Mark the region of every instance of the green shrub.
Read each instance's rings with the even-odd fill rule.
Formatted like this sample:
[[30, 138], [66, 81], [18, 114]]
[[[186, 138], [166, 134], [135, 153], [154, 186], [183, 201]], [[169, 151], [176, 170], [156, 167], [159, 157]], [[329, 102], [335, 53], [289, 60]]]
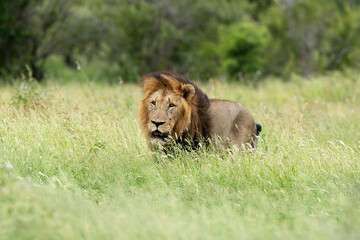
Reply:
[[230, 75], [239, 74], [247, 75], [255, 73], [261, 73], [264, 68], [264, 50], [268, 43], [268, 33], [266, 28], [257, 24], [249, 22], [245, 22], [226, 29], [226, 33], [221, 37], [221, 43], [219, 48], [223, 56], [223, 66]]
[[48, 56], [54, 53], [55, 46], [59, 43], [53, 37], [54, 32], [61, 31], [61, 24], [68, 16], [68, 0], [46, 1], [38, 0], [34, 1], [24, 0], [15, 0], [13, 1], [0, 2], [0, 77], [8, 75], [14, 75], [18, 76], [26, 72], [27, 65], [30, 68], [34, 78], [40, 80], [44, 77], [43, 65]]

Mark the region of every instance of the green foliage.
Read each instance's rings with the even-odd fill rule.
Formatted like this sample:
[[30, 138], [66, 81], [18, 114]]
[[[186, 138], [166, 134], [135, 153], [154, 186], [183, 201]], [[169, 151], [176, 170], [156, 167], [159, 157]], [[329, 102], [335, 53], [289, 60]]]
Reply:
[[[78, 61], [92, 69], [96, 65], [97, 71], [106, 82], [127, 82], [136, 81], [144, 73], [162, 70], [176, 71], [185, 74], [191, 78], [199, 78], [206, 79], [227, 74], [232, 80], [243, 76], [247, 79], [259, 79], [266, 75], [276, 75], [287, 79], [293, 73], [309, 76], [331, 70], [341, 70], [359, 67], [360, 40], [360, 5], [359, 1], [322, 0], [318, 1], [305, 0], [279, 1], [268, 0], [228, 1], [213, 0], [151, 1], [139, 0], [131, 1], [125, 0], [115, 1], [111, 0], [71, 1], [67, 0], [43, 1], [14, 0], [0, 2], [0, 82], [25, 72], [28, 65], [35, 79], [40, 80], [46, 74], [55, 70], [45, 68], [50, 56], [59, 55], [66, 66], [76, 70]], [[55, 71], [62, 72], [63, 68]]]
[[249, 2], [254, 3], [256, 7], [252, 14], [253, 14], [256, 19], [272, 5], [274, 4], [274, 0], [249, 0]]
[[281, 75], [295, 72], [307, 77], [314, 72], [322, 72], [328, 70], [342, 69], [345, 65], [349, 67], [353, 67], [359, 65], [356, 59], [359, 55], [357, 46], [359, 46], [359, 38], [357, 37], [359, 33], [359, 25], [357, 20], [360, 16], [359, 11], [359, 5], [355, 4], [351, 9], [347, 2], [327, 1], [319, 1], [299, 0], [297, 1], [281, 1], [281, 4], [273, 5], [262, 17], [262, 22], [268, 27], [271, 37], [271, 41], [266, 51], [267, 53], [266, 60], [267, 72]]
[[223, 53], [223, 64], [228, 73], [233, 76], [238, 74], [245, 75], [256, 73], [260, 73], [263, 71], [265, 62], [264, 61], [265, 47], [267, 47], [268, 35], [266, 28], [253, 23], [244, 22], [225, 30], [228, 31], [222, 37], [220, 48], [220, 52]]
[[330, 29], [335, 29], [329, 31], [326, 36], [329, 42], [324, 51], [328, 60], [326, 63], [326, 68], [331, 70], [336, 69], [343, 69], [347, 67], [360, 67], [359, 63], [360, 49], [357, 47], [360, 46], [360, 16], [359, 11], [355, 11], [348, 5], [343, 5], [342, 11], [334, 13], [333, 27]]
[[2, 1], [0, 4], [0, 76], [8, 75], [12, 71], [19, 71], [21, 66], [14, 64], [15, 59], [21, 62], [27, 62], [27, 57], [24, 53], [28, 47], [27, 39], [28, 39], [30, 34], [29, 30], [23, 23], [23, 13], [28, 6], [30, 5], [30, 1], [24, 0], [19, 0], [15, 1]]
[[[221, 1], [193, 1], [187, 0], [179, 2], [175, 2], [171, 5], [164, 1], [153, 2], [138, 0], [128, 4], [119, 3], [115, 9], [112, 4], [110, 8], [105, 6], [101, 18], [110, 23], [111, 38], [107, 40], [107, 47], [109, 62], [114, 62], [118, 65], [120, 76], [126, 81], [133, 81], [138, 79], [140, 75], [149, 72], [160, 70], [169, 70], [196, 75], [207, 73], [212, 75], [216, 73], [217, 57], [214, 52], [207, 52], [208, 46], [214, 44], [218, 39], [218, 33], [221, 25], [226, 24], [244, 15], [244, 11], [235, 11], [233, 7], [235, 3], [225, 3]], [[246, 6], [244, 3], [239, 6]]]
[[30, 68], [34, 78], [41, 80], [44, 75], [42, 66], [45, 60], [49, 55], [53, 54], [57, 39], [52, 38], [53, 33], [61, 30], [60, 26], [62, 21], [67, 18], [68, 4], [68, 0], [46, 1], [38, 0], [34, 1], [20, 0], [2, 1], [0, 4], [0, 62], [0, 77], [9, 74], [18, 76], [22, 73], [26, 72], [26, 65]]

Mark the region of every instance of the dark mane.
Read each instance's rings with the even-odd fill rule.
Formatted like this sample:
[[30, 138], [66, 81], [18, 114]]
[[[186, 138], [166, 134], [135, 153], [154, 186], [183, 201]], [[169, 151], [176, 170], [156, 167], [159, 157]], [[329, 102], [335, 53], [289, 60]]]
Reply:
[[160, 82], [166, 87], [170, 86], [169, 79], [174, 79], [178, 82], [182, 84], [188, 84], [192, 85], [195, 89], [195, 94], [191, 101], [191, 106], [192, 110], [191, 115], [191, 125], [189, 128], [189, 132], [194, 131], [191, 133], [184, 133], [179, 141], [184, 144], [189, 136], [192, 136], [192, 140], [196, 144], [204, 138], [208, 138], [209, 136], [210, 123], [209, 119], [210, 119], [208, 112], [210, 106], [210, 102], [206, 94], [199, 89], [196, 85], [181, 74], [170, 72], [165, 71], [161, 72], [155, 72], [147, 74], [142, 77], [142, 81], [149, 78], [155, 79]]

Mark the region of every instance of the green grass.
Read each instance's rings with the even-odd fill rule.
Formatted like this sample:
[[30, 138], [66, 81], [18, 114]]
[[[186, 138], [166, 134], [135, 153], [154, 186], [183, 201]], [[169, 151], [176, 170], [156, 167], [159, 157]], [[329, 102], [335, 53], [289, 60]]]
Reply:
[[293, 78], [291, 82], [285, 83], [271, 78], [255, 87], [213, 80], [201, 86], [208, 95], [241, 102], [253, 112], [255, 118], [263, 127], [257, 153], [251, 154], [235, 151], [231, 153], [212, 152], [205, 149], [190, 153], [177, 151], [170, 155], [150, 152], [139, 129], [137, 115], [138, 102], [142, 95], [140, 87], [136, 85], [112, 85], [89, 83], [76, 84], [71, 82], [58, 85], [52, 80], [42, 86], [31, 83], [0, 87], [0, 239], [360, 239], [360, 80], [356, 74], [341, 75], [334, 73], [309, 80]]

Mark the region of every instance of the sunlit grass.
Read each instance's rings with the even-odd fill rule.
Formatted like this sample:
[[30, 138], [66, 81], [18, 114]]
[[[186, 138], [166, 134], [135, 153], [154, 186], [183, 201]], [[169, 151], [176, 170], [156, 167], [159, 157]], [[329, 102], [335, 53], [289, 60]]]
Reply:
[[0, 239], [194, 239], [358, 239], [360, 232], [360, 153], [360, 82], [356, 75], [343, 76], [335, 73], [310, 80], [295, 79], [287, 83], [270, 79], [256, 86], [224, 82], [214, 79], [206, 84], [199, 84], [210, 97], [217, 97], [241, 102], [253, 112], [255, 118], [263, 127], [257, 153], [247, 154], [235, 150], [230, 153], [215, 152], [204, 149], [192, 152], [177, 151], [168, 155], [150, 152], [138, 127], [137, 112], [138, 102], [142, 94], [139, 85], [109, 85], [89, 83], [78, 84], [70, 83], [59, 85], [52, 81], [45, 85], [30, 83], [1, 87], [0, 95]]

